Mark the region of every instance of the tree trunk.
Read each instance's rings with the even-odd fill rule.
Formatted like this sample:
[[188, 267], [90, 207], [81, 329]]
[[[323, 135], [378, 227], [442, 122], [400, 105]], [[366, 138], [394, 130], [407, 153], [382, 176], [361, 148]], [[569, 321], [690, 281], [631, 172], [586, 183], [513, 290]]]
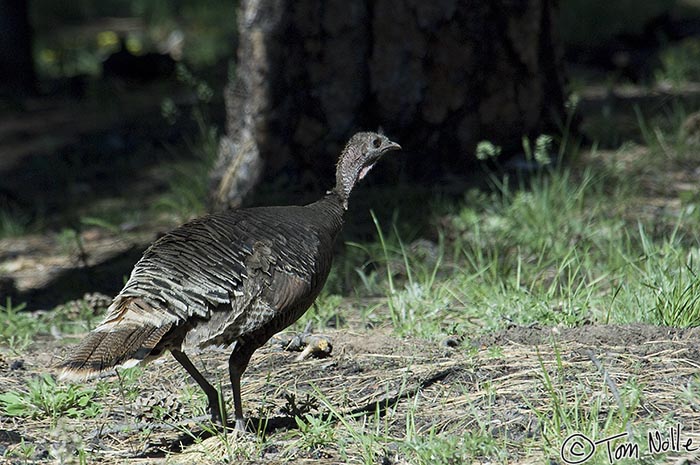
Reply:
[[29, 20], [27, 0], [0, 0], [0, 97], [15, 97], [35, 92], [35, 74], [32, 56], [32, 32]]
[[346, 139], [357, 130], [381, 128], [404, 147], [408, 174], [418, 178], [447, 172], [464, 173], [473, 161], [474, 145], [485, 138], [506, 147], [519, 144], [523, 135], [535, 135], [550, 129], [562, 119], [564, 104], [564, 83], [553, 23], [553, 0], [490, 0], [460, 1], [386, 0], [345, 2], [340, 0], [244, 0], [240, 1], [238, 66], [235, 78], [226, 90], [227, 114], [227, 134], [222, 138], [218, 162], [212, 174], [212, 198], [215, 208], [237, 207], [263, 175], [276, 176], [284, 166], [311, 173], [326, 186], [332, 184], [333, 164]]

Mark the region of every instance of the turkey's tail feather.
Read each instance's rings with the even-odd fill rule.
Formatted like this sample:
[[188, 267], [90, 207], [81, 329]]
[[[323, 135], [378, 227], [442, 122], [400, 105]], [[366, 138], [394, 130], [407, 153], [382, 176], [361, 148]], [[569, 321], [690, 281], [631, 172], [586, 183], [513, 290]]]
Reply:
[[133, 366], [148, 358], [153, 350], [163, 337], [172, 327], [172, 323], [168, 322], [158, 325], [153, 322], [140, 322], [128, 317], [129, 311], [135, 302], [130, 299], [122, 302], [107, 316], [108, 323], [103, 324], [89, 334], [58, 368], [61, 369], [60, 378], [65, 379], [86, 379], [97, 375], [101, 372], [121, 365], [127, 367]]

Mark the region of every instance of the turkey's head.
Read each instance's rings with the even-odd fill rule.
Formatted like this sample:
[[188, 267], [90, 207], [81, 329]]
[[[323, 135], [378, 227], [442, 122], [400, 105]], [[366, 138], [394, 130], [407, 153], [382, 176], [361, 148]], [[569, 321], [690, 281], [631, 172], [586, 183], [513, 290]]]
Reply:
[[381, 156], [387, 152], [401, 149], [400, 145], [392, 141], [382, 134], [371, 132], [359, 132], [351, 137], [342, 152], [338, 161], [336, 171], [336, 185], [334, 189], [335, 193], [339, 195], [346, 209], [350, 193], [357, 182], [364, 178]]

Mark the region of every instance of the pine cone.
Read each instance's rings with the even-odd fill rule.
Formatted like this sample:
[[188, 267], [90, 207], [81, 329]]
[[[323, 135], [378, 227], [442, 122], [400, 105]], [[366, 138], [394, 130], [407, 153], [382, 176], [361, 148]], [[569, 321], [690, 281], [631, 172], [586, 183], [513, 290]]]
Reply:
[[70, 320], [80, 319], [84, 315], [87, 310], [94, 316], [104, 313], [111, 303], [112, 299], [109, 297], [103, 294], [95, 292], [96, 293], [87, 293], [80, 299], [70, 301], [58, 307], [65, 315]]
[[93, 293], [87, 293], [83, 296], [83, 300], [87, 306], [93, 310], [93, 314], [96, 315], [104, 312], [108, 308], [112, 301], [112, 298], [104, 294], [95, 292]]
[[144, 397], [139, 397], [135, 403], [135, 414], [141, 420], [151, 422], [182, 417], [185, 413], [185, 407], [177, 397], [173, 396], [171, 392], [161, 391], [157, 391], [151, 393]]

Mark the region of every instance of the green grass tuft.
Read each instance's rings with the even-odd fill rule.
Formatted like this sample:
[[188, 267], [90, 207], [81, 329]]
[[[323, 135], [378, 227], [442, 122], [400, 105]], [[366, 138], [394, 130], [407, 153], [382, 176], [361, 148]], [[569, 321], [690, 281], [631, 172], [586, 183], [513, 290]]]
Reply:
[[8, 391], [0, 394], [0, 407], [5, 415], [12, 416], [36, 418], [47, 416], [51, 419], [53, 424], [62, 416], [73, 418], [83, 417], [87, 418], [97, 416], [101, 410], [101, 406], [95, 400], [95, 389], [80, 387], [76, 385], [59, 385], [52, 376], [46, 374], [28, 381], [26, 391]]
[[4, 306], [0, 304], [0, 319], [3, 323], [0, 327], [0, 344], [4, 344], [16, 351], [23, 351], [31, 342], [32, 337], [45, 328], [36, 318], [23, 312], [26, 304], [13, 305], [12, 301], [8, 296]]

